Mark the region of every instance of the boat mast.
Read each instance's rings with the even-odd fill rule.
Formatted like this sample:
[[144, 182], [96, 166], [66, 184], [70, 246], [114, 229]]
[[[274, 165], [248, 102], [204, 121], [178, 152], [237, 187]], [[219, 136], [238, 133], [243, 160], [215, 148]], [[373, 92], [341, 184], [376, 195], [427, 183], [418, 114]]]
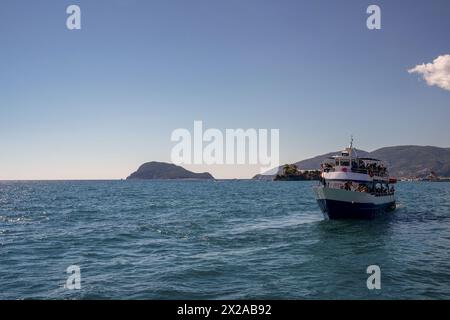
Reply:
[[352, 164], [352, 160], [353, 146], [353, 135], [351, 135], [349, 150], [350, 165]]
[[[353, 144], [354, 138], [353, 140], [353, 135], [351, 135], [350, 146], [350, 159], [351, 157], [350, 161], [352, 158], [353, 148]], [[357, 152], [355, 148], [355, 158], [358, 158]]]

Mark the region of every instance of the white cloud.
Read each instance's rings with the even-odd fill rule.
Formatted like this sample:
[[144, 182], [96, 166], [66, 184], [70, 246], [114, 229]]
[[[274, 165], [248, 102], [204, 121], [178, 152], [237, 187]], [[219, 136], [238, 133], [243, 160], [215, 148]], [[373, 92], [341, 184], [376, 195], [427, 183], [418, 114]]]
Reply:
[[450, 90], [450, 54], [438, 56], [432, 63], [418, 65], [407, 71], [410, 73], [416, 73], [420, 74], [429, 86], [437, 86], [445, 90]]

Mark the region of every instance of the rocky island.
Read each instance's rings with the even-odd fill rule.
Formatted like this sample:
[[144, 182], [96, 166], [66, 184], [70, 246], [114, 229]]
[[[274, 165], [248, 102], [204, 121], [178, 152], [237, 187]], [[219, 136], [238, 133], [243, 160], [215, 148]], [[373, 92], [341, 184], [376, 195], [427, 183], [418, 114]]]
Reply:
[[282, 171], [275, 176], [274, 180], [277, 181], [300, 181], [319, 180], [320, 178], [321, 171], [319, 170], [299, 170], [297, 166], [294, 164], [287, 164], [283, 166]]
[[139, 167], [137, 171], [133, 172], [127, 179], [128, 180], [136, 179], [145, 180], [155, 179], [160, 180], [187, 179], [192, 180], [214, 180], [214, 177], [210, 173], [206, 172], [202, 173], [198, 173], [192, 172], [180, 166], [175, 165], [170, 163], [158, 162], [151, 162], [145, 163]]

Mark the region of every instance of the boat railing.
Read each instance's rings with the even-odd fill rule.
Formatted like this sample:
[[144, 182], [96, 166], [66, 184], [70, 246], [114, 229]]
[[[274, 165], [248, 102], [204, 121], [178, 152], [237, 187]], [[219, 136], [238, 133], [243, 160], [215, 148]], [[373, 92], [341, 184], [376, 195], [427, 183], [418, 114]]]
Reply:
[[387, 177], [388, 175], [388, 173], [386, 169], [378, 170], [373, 170], [365, 168], [354, 168], [353, 167], [352, 172], [365, 174], [369, 174], [369, 176], [372, 172], [372, 175], [380, 177]]
[[[351, 172], [355, 173], [366, 174], [373, 176], [382, 177], [388, 177], [389, 175], [387, 170], [373, 170], [365, 168], [353, 168], [352, 167]], [[325, 172], [336, 172], [335, 167], [327, 167], [322, 170]]]
[[348, 187], [346, 188], [345, 184], [341, 183], [333, 183], [327, 182], [323, 185], [328, 188], [344, 190], [355, 192], [365, 193], [373, 195], [377, 197], [381, 196], [394, 195], [395, 193], [395, 189], [391, 188], [381, 188], [383, 189], [377, 188], [362, 188], [346, 186]]

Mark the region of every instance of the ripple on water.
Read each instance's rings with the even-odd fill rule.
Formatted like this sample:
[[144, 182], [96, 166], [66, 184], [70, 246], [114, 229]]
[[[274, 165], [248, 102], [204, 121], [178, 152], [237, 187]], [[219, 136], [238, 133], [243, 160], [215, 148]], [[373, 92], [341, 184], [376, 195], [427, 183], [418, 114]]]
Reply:
[[[272, 299], [319, 298], [335, 299], [422, 298], [449, 298], [450, 242], [450, 184], [399, 183], [398, 187], [399, 203], [396, 212], [372, 221], [325, 221], [313, 198], [310, 182], [267, 183], [254, 181], [188, 182], [166, 181], [62, 181], [58, 182], [0, 182], [0, 298], [13, 299], [43, 298], [48, 299], [101, 299], [108, 298], [129, 299], [227, 299], [250, 298]], [[365, 285], [367, 278], [366, 267], [377, 263], [382, 269], [382, 290], [376, 293], [368, 291]], [[82, 291], [64, 290], [67, 266], [79, 264], [82, 271]]]

